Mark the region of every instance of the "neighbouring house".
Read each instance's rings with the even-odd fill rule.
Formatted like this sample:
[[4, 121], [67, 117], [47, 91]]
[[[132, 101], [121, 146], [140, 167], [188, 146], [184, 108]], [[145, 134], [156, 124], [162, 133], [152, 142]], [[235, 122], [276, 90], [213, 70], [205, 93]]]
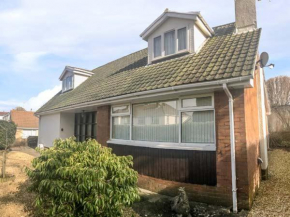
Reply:
[[0, 120], [4, 120], [4, 117], [9, 113], [7, 112], [0, 112]]
[[52, 146], [54, 139], [75, 136], [78, 141], [83, 141], [89, 138], [93, 138], [103, 145], [111, 148], [118, 155], [132, 155], [134, 159], [134, 168], [139, 174], [139, 186], [146, 189], [168, 195], [175, 195], [179, 186], [184, 186], [191, 200], [227, 206], [232, 205], [235, 212], [237, 207], [249, 209], [262, 179], [267, 177], [268, 164], [267, 145], [267, 125], [268, 101], [265, 89], [264, 71], [260, 66], [258, 49], [262, 29], [257, 28], [255, 0], [235, 0], [236, 22], [211, 28], [206, 22], [199, 12], [182, 13], [166, 10], [140, 34], [141, 38], [148, 43], [148, 47], [111, 62], [92, 70], [88, 70], [66, 66], [60, 77], [63, 89], [35, 113], [39, 116], [39, 145]]
[[26, 144], [27, 140], [28, 137], [33, 136], [38, 136], [38, 129], [39, 121], [38, 117], [35, 116], [33, 111], [25, 111], [24, 109], [18, 110], [20, 109], [12, 109], [7, 115], [6, 113], [5, 120], [8, 121], [13, 121], [17, 126], [15, 145]]

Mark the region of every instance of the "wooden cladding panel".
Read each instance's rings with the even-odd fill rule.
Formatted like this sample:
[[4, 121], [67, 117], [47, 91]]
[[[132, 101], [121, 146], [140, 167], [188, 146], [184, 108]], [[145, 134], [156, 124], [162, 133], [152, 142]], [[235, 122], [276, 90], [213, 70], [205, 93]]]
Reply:
[[116, 155], [121, 156], [132, 155], [134, 164], [133, 167], [139, 174], [161, 179], [180, 182], [195, 184], [215, 186], [217, 182], [216, 175], [216, 151], [202, 151], [180, 150], [160, 149], [143, 147], [129, 146], [123, 145], [109, 144], [108, 146], [113, 149], [113, 151]]

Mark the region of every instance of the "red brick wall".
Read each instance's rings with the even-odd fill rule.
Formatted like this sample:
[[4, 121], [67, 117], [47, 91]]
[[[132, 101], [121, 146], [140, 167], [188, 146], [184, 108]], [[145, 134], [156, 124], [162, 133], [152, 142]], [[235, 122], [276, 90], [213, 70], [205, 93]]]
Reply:
[[[232, 193], [231, 181], [232, 183], [231, 172], [231, 156], [230, 137], [229, 114], [229, 103], [228, 98], [224, 92], [225, 91], [215, 92], [215, 106], [216, 118], [217, 152], [217, 187], [225, 187], [228, 192]], [[235, 133], [236, 157], [237, 184], [238, 192], [238, 207], [248, 208], [249, 205], [247, 201], [248, 197], [248, 171], [244, 168], [247, 168], [247, 157], [246, 136], [245, 125], [244, 102], [244, 89], [238, 90], [231, 90], [234, 100], [234, 111]]]
[[97, 141], [102, 145], [107, 146], [107, 142], [110, 138], [110, 106], [101, 106], [103, 107], [98, 107], [97, 112]]

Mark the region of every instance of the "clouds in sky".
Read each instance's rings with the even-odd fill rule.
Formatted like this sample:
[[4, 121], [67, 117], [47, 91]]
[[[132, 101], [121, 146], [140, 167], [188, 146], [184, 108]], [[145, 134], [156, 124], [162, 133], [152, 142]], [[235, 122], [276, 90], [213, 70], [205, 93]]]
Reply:
[[[70, 65], [88, 69], [92, 69], [122, 56], [146, 47], [146, 43], [139, 37], [140, 33], [167, 8], [177, 11], [200, 11], [210, 26], [220, 25], [234, 21], [234, 0], [221, 0], [217, 1], [207, 0], [167, 0], [125, 0], [121, 1], [111, 0], [102, 1], [97, 0], [2, 0], [0, 7], [0, 103], [0, 110], [13, 108], [17, 103], [26, 103], [28, 109], [37, 109], [44, 102], [39, 95], [46, 94], [50, 96], [58, 92], [54, 89], [60, 85], [58, 78], [65, 66]], [[263, 27], [262, 38], [259, 51], [269, 51], [272, 61], [276, 63], [277, 68], [271, 72], [267, 70], [267, 78], [284, 73], [290, 72], [290, 67], [283, 63], [290, 58], [290, 46], [288, 42], [290, 35], [290, 16], [286, 15], [290, 12], [290, 2], [286, 0], [257, 1], [258, 15], [258, 24]]]

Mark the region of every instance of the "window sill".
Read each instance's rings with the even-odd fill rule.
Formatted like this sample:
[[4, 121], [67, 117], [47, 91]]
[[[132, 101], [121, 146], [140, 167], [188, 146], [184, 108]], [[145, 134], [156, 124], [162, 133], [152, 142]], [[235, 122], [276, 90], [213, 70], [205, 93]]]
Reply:
[[70, 91], [74, 89], [72, 88], [71, 88], [67, 90], [62, 90], [62, 93], [65, 93]]
[[107, 142], [107, 143], [112, 144], [124, 145], [133, 146], [145, 147], [163, 149], [167, 149], [184, 150], [188, 150], [207, 151], [216, 151], [216, 147], [215, 144], [192, 143], [180, 143], [182, 144], [176, 143], [156, 142], [139, 141], [125, 140], [116, 139], [112, 139], [108, 141]]
[[164, 55], [157, 57], [153, 58], [152, 61], [152, 62], [156, 62], [160, 61], [164, 59], [168, 59], [173, 58], [177, 56], [182, 55], [189, 54], [189, 50], [185, 49], [187, 50], [182, 50], [177, 52], [173, 54], [168, 55]]

